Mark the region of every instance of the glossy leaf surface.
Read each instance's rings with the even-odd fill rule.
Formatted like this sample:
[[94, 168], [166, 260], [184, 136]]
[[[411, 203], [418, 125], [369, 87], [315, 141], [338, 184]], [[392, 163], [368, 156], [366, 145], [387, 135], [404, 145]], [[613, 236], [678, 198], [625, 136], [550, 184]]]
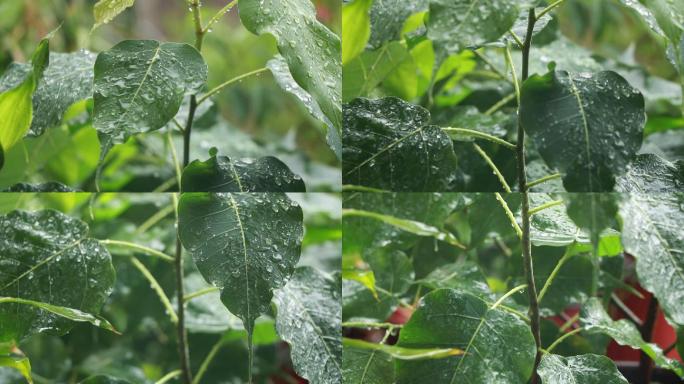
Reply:
[[614, 362], [605, 356], [588, 354], [566, 357], [548, 353], [543, 355], [538, 369], [538, 373], [544, 384], [573, 384], [577, 383], [588, 384], [627, 384], [628, 382], [618, 370]]
[[100, 0], [94, 5], [93, 12], [95, 23], [92, 29], [99, 27], [100, 25], [108, 23], [127, 8], [133, 6], [136, 0]]
[[626, 173], [617, 179], [616, 190], [623, 193], [660, 193], [675, 192], [681, 189], [684, 184], [684, 161], [679, 161], [672, 163], [657, 156], [652, 154], [643, 154], [638, 156], [628, 167]]

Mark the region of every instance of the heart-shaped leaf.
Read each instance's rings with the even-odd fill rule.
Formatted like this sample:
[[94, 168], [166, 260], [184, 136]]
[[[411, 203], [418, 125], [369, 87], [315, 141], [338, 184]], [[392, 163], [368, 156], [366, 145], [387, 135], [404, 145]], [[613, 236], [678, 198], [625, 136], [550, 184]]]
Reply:
[[616, 72], [605, 71], [592, 75], [576, 75], [563, 71], [552, 71], [545, 75], [533, 75], [523, 84], [520, 109], [520, 119], [526, 131], [534, 141], [540, 154], [548, 165], [564, 173], [564, 186], [568, 192], [597, 192], [612, 191], [616, 177], [622, 173], [641, 147], [645, 117], [643, 96]]
[[[0, 296], [9, 297], [47, 304], [53, 307], [64, 307], [88, 314], [98, 313], [114, 284], [115, 274], [108, 251], [98, 241], [88, 237], [88, 226], [83, 222], [52, 210], [34, 212], [14, 211], [0, 217], [0, 247], [3, 251], [0, 257]], [[61, 335], [69, 331], [74, 324], [60, 315], [41, 309], [37, 306], [20, 303], [0, 303], [0, 342], [14, 341], [19, 342], [31, 335], [44, 332]]]
[[588, 354], [566, 357], [561, 356], [554, 354], [548, 353], [543, 355], [538, 369], [538, 373], [544, 384], [574, 384], [578, 383], [587, 384], [629, 384], [623, 376], [618, 370], [614, 362], [606, 356], [592, 354]]
[[524, 321], [512, 314], [496, 308], [474, 295], [450, 289], [440, 289], [432, 292], [423, 297], [417, 309], [401, 331], [397, 346], [412, 348], [458, 348], [463, 350], [463, 355], [434, 360], [408, 361], [398, 361], [396, 365], [397, 383], [402, 384], [422, 382], [429, 378], [429, 382], [436, 384], [446, 384], [465, 381], [472, 383], [524, 383], [532, 376], [535, 354], [535, 343], [529, 327]]
[[393, 191], [427, 192], [449, 190], [456, 177], [457, 165], [451, 139], [438, 127], [430, 125], [430, 113], [425, 109], [394, 97], [375, 100], [361, 98], [356, 99], [344, 106], [343, 167], [343, 183], [370, 187]]
[[332, 124], [327, 133], [328, 143], [339, 157], [341, 153], [340, 141], [342, 125], [341, 90], [341, 43], [339, 37], [317, 20], [314, 4], [309, 0], [241, 0], [239, 4], [240, 18], [247, 29], [256, 34], [269, 34], [275, 37], [280, 54], [285, 58], [293, 78], [302, 89], [309, 93]]
[[341, 323], [342, 309], [340, 300], [341, 290], [339, 277], [334, 279], [310, 267], [301, 267], [296, 270], [291, 280], [281, 289], [275, 293], [274, 300], [277, 310], [276, 327], [281, 338], [290, 344], [293, 364], [298, 374], [311, 382], [325, 384], [340, 383], [342, 379], [342, 356]]

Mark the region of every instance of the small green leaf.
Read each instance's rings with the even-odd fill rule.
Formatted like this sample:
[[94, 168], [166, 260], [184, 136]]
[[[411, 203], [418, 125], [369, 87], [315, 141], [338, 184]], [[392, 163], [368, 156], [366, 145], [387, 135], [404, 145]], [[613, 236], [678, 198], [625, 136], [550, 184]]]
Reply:
[[564, 173], [564, 186], [568, 192], [597, 192], [612, 191], [616, 177], [622, 174], [641, 146], [645, 117], [643, 96], [618, 74], [609, 70], [592, 75], [574, 75], [564, 71], [552, 71], [545, 75], [533, 75], [523, 84], [520, 109], [520, 119], [526, 131], [534, 141], [542, 158], [552, 167]]
[[358, 55], [364, 50], [370, 36], [370, 20], [369, 11], [374, 0], [356, 0], [351, 3], [344, 3], [342, 10], [342, 24], [343, 28], [342, 45], [342, 64], [345, 64]]
[[99, 0], [94, 6], [93, 13], [95, 21], [93, 28], [94, 29], [113, 20], [113, 19], [127, 8], [133, 6], [136, 0]]
[[427, 378], [434, 384], [446, 384], [467, 381], [471, 383], [487, 383], [516, 384], [526, 382], [532, 374], [535, 355], [535, 345], [533, 336], [528, 325], [516, 316], [496, 308], [474, 295], [450, 289], [440, 289], [425, 295], [410, 319], [402, 329], [397, 346], [407, 348], [455, 348], [463, 350], [463, 355], [433, 360], [409, 361], [397, 361], [396, 366], [397, 384], [405, 384], [422, 382]]
[[628, 320], [624, 319], [616, 321], [612, 320], [603, 307], [598, 298], [592, 298], [583, 306], [580, 319], [584, 330], [590, 333], [599, 333], [607, 335], [620, 345], [625, 345], [636, 349], [640, 349], [652, 359], [658, 366], [675, 371], [679, 376], [684, 377], [684, 368], [680, 363], [673, 359], [667, 358], [663, 352], [657, 345], [645, 342], [636, 326]]
[[292, 172], [285, 164], [275, 157], [269, 156], [256, 159], [233, 160], [225, 156], [218, 156], [214, 155], [206, 161], [194, 160], [183, 170], [181, 188], [183, 192], [305, 192], [304, 183], [300, 177]]
[[538, 369], [538, 373], [544, 384], [574, 384], [578, 383], [587, 384], [629, 384], [623, 376], [618, 370], [614, 362], [606, 356], [591, 354], [587, 354], [568, 357], [548, 353], [543, 355]]
[[31, 365], [29, 359], [26, 357], [4, 356], [0, 356], [0, 367], [7, 367], [15, 369], [20, 372], [29, 384], [33, 384], [33, 380], [31, 374]]
[[296, 372], [301, 376], [311, 382], [325, 384], [339, 383], [342, 379], [342, 356], [341, 323], [342, 309], [340, 301], [341, 289], [339, 276], [332, 278], [310, 267], [301, 267], [296, 270], [291, 280], [281, 289], [275, 292], [274, 300], [277, 310], [276, 325], [279, 335], [291, 346], [291, 356]]
[[343, 183], [396, 191], [424, 192], [449, 190], [456, 177], [457, 161], [450, 138], [438, 127], [430, 125], [430, 113], [420, 106], [410, 104], [398, 98], [390, 97], [382, 99], [374, 100], [359, 98], [344, 106], [343, 165]]

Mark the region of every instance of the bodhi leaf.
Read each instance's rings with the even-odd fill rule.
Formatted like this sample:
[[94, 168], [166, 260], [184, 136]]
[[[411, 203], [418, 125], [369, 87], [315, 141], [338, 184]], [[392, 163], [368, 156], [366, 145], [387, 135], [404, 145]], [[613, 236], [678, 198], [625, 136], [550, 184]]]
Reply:
[[240, 0], [239, 4], [240, 18], [247, 29], [256, 34], [270, 34], [275, 37], [280, 54], [285, 58], [292, 76], [300, 87], [311, 95], [332, 125], [328, 130], [327, 142], [340, 158], [341, 152], [340, 140], [342, 125], [341, 90], [341, 43], [338, 37], [316, 19], [316, 10], [311, 0]]
[[430, 0], [429, 9], [429, 18], [427, 24], [429, 39], [449, 53], [457, 53], [466, 48], [476, 47], [486, 43], [495, 41], [509, 30], [514, 25], [519, 13], [516, 0]]
[[[0, 266], [0, 296], [26, 300], [80, 311], [75, 315], [97, 313], [111, 291], [116, 277], [109, 252], [98, 241], [88, 237], [88, 226], [83, 222], [52, 210], [34, 212], [14, 211], [0, 217]], [[34, 334], [45, 332], [61, 335], [69, 331], [74, 324], [55, 313], [22, 303], [2, 303], [0, 307], [0, 342], [20, 341]]]
[[520, 119], [527, 133], [532, 137], [540, 154], [549, 166], [556, 168], [564, 174], [563, 181], [568, 192], [595, 192], [612, 191], [616, 177], [622, 173], [641, 147], [645, 117], [643, 96], [616, 72], [605, 71], [592, 75], [576, 75], [563, 71], [552, 71], [545, 75], [533, 75], [523, 84], [521, 93]]
[[301, 208], [283, 193], [183, 193], [179, 203], [179, 237], [185, 248], [190, 251], [201, 274], [211, 284], [221, 289], [221, 300], [229, 311], [242, 319], [248, 334], [252, 332], [256, 318], [268, 312], [273, 290], [283, 287], [292, 274], [299, 258], [303, 233]]
[[291, 280], [281, 289], [275, 292], [274, 301], [277, 309], [276, 326], [279, 334], [291, 347], [291, 356], [296, 372], [310, 382], [325, 384], [339, 383], [342, 379], [341, 301], [341, 287], [339, 277], [331, 278], [311, 267], [301, 267], [296, 270]]
[[680, 190], [684, 184], [684, 161], [679, 161], [672, 163], [653, 154], [643, 154], [638, 156], [628, 167], [626, 173], [618, 178], [615, 187], [616, 191], [624, 193], [662, 193], [675, 192]]
[[438, 127], [429, 125], [430, 115], [426, 109], [394, 97], [375, 100], [359, 98], [346, 105], [344, 113], [343, 183], [396, 191], [427, 192], [449, 190], [456, 177], [457, 161], [450, 138]]
[[684, 367], [676, 360], [667, 358], [663, 352], [657, 345], [645, 342], [636, 326], [628, 320], [624, 319], [616, 321], [612, 320], [603, 307], [599, 298], [592, 298], [583, 306], [580, 319], [584, 330], [590, 333], [599, 333], [607, 335], [613, 339], [620, 345], [625, 345], [636, 349], [640, 349], [650, 357], [657, 365], [674, 371], [680, 376], [684, 377]]
[[447, 288], [457, 289], [461, 291], [468, 292], [481, 297], [491, 297], [492, 295], [484, 275], [476, 263], [468, 261], [460, 262], [443, 265], [435, 269], [423, 279], [416, 281], [420, 284], [432, 289]]
[[463, 350], [463, 355], [434, 360], [410, 361], [398, 361], [396, 365], [397, 383], [402, 384], [425, 382], [436, 384], [446, 384], [465, 381], [472, 383], [522, 383], [527, 381], [532, 373], [535, 355], [535, 343], [529, 327], [526, 323], [514, 315], [494, 307], [474, 295], [450, 289], [438, 289], [424, 296], [417, 309], [401, 331], [397, 345], [401, 347], [414, 348], [457, 348]]
[[542, 358], [538, 369], [538, 373], [544, 384], [574, 384], [578, 383], [587, 384], [629, 384], [623, 376], [618, 370], [614, 362], [606, 356], [592, 354], [588, 354], [566, 357], [560, 356], [555, 354], [547, 353], [542, 356]]
[[232, 160], [225, 156], [218, 156], [212, 152], [212, 157], [205, 161], [195, 160], [183, 169], [181, 188], [183, 192], [304, 192], [305, 188], [301, 177], [292, 173], [285, 163], [274, 157], [268, 156], [257, 159]]
[[184, 96], [198, 93], [205, 84], [208, 70], [202, 57], [197, 50], [188, 44], [172, 43], [162, 43], [151, 40], [127, 40], [98, 55], [94, 69], [94, 102], [93, 125], [97, 130], [101, 140], [102, 158], [114, 144], [123, 142], [132, 135], [161, 128], [177, 114], [182, 103]]
[[94, 29], [113, 20], [113, 19], [127, 8], [133, 6], [136, 0], [100, 0], [94, 6], [93, 13], [95, 21]]
[[670, 194], [630, 194], [621, 205], [620, 214], [623, 221], [622, 239], [625, 251], [637, 259], [636, 271], [641, 285], [656, 296], [661, 306], [675, 324], [684, 325], [684, 308], [681, 304], [684, 300], [684, 238], [681, 233], [684, 226], [684, 194], [680, 193]]
[[53, 305], [46, 303], [23, 299], [10, 297], [0, 297], [0, 304], [5, 303], [13, 303], [33, 306], [69, 320], [77, 322], [87, 322], [97, 327], [116, 333], [118, 333], [110, 323], [106, 320], [97, 316], [76, 309]]
[[[50, 53], [49, 64], [44, 73], [43, 80], [39, 82], [32, 99], [33, 115], [29, 134], [35, 136], [42, 135], [46, 129], [53, 127], [60, 123], [63, 115], [70, 106], [76, 102], [91, 97], [93, 88], [93, 67], [95, 60], [95, 55], [88, 51], [82, 50], [74, 53]], [[31, 64], [16, 64], [11, 65], [0, 80], [0, 92], [18, 86], [31, 70]]]

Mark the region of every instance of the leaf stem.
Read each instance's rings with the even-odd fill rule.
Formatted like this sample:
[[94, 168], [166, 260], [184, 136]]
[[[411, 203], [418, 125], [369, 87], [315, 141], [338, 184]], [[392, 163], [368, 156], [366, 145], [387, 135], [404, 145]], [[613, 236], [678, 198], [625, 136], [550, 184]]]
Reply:
[[562, 267], [573, 255], [571, 252], [566, 252], [561, 258], [556, 265], [548, 277], [543, 287], [539, 292], [538, 297], [538, 301], [541, 302], [546, 293], [550, 286]]
[[211, 28], [212, 25], [216, 23], [219, 19], [231, 10], [238, 2], [238, 0], [234, 0], [230, 2], [215, 14], [207, 23], [203, 29], [203, 33], [208, 33]]
[[505, 57], [507, 64], [510, 68], [512, 78], [512, 82], [515, 90], [516, 100], [519, 107], [520, 103], [520, 93], [521, 95], [520, 86], [518, 80], [515, 66], [512, 58], [510, 46], [510, 41], [505, 48]]
[[522, 284], [520, 285], [515, 287], [510, 290], [500, 298], [492, 305], [491, 309], [495, 309], [509, 297], [519, 291], [526, 288], [528, 284]]
[[516, 145], [494, 136], [486, 133], [474, 130], [464, 128], [460, 128], [446, 127], [441, 129], [448, 134], [450, 132], [473, 137], [479, 138], [490, 141], [503, 146], [510, 149], [514, 150], [516, 149]]
[[265, 72], [269, 70], [266, 66], [237, 76], [228, 80], [212, 89], [201, 97], [198, 99], [197, 104], [199, 105], [210, 97], [224, 89], [226, 87], [232, 84], [240, 81], [248, 77], [259, 74]]
[[182, 372], [181, 370], [175, 370], [168, 373], [168, 374], [164, 376], [156, 382], [154, 383], [157, 384], [164, 384], [168, 382], [183, 373]]
[[132, 264], [138, 269], [149, 282], [151, 287], [157, 294], [160, 299], [173, 323], [177, 324], [179, 319], [174, 310], [168, 297], [159, 283], [146, 266], [135, 257], [130, 258]]
[[[521, 246], [525, 273], [528, 286], [529, 306], [528, 311], [531, 329], [535, 342], [537, 351], [532, 371], [531, 384], [536, 384], [540, 381], [537, 372], [541, 358], [542, 350], [540, 330], [540, 316], [536, 285], [534, 277], [534, 269], [531, 249], [530, 232], [530, 208], [526, 174], [525, 143], [525, 132], [520, 119], [520, 113], [518, 113], [517, 148], [517, 165], [519, 189], [522, 197], [521, 211], [522, 221], [522, 231]], [[522, 80], [523, 82], [529, 77], [529, 59], [533, 32], [536, 21], [535, 9], [531, 8], [528, 14], [528, 25], [522, 49]], [[507, 45], [506, 54], [507, 59], [510, 63], [514, 79], [518, 103], [520, 107], [520, 88], [515, 73], [509, 47]]]
[[506, 193], [511, 193], [511, 189], [507, 182], [506, 182], [505, 178], [491, 159], [481, 147], [475, 143], [473, 143], [473, 146], [476, 151], [486, 162], [492, 170], [499, 180]]
[[[145, 232], [162, 220], [167, 216], [173, 212], [173, 206], [167, 206], [157, 212], [151, 216], [136, 229], [135, 234], [141, 234]], [[174, 259], [169, 255], [169, 261], [172, 261]]]
[[565, 0], [558, 0], [556, 1], [545, 8], [536, 16], [537, 21], [538, 20], [550, 12], [555, 8], [561, 5]]
[[552, 207], [565, 204], [563, 200], [553, 200], [555, 201], [551, 201], [530, 209], [529, 214], [531, 216], [539, 212]]
[[547, 348], [546, 347], [546, 352], [549, 353], [557, 346], [563, 342], [566, 339], [582, 331], [581, 327], [574, 329], [573, 330], [563, 334], [563, 335], [558, 338]]
[[363, 192], [384, 193], [390, 193], [390, 191], [382, 190], [380, 189], [363, 186], [353, 185], [348, 184], [342, 186], [342, 192]]
[[129, 242], [107, 239], [105, 240], [100, 240], [100, 244], [101, 243], [105, 245], [118, 246], [127, 248], [139, 251], [150, 256], [153, 256], [168, 262], [173, 262], [174, 258], [164, 253], [145, 246]]
[[513, 30], [509, 30], [508, 32], [515, 41], [519, 48], [522, 48], [524, 44], [522, 40], [520, 38]]
[[496, 192], [495, 195], [496, 199], [498, 200], [505, 212], [508, 218], [518, 237], [522, 239], [522, 230], [518, 224], [513, 213], [508, 206], [508, 205], [501, 195], [500, 193]]
[[181, 169], [176, 149], [173, 140], [172, 133], [171, 129], [167, 129], [167, 139], [171, 154], [173, 163], [175, 169], [175, 173], [178, 186], [178, 190], [180, 190], [181, 182]]
[[483, 113], [486, 115], [491, 115], [502, 108], [512, 100], [516, 98], [516, 93], [514, 92], [506, 96], [493, 105], [487, 110]]
[[[647, 343], [651, 342], [655, 323], [657, 317], [659, 305], [657, 300], [653, 295], [650, 299], [644, 322], [640, 327], [640, 332], [643, 340]], [[650, 383], [653, 370], [653, 361], [643, 350], [641, 352], [639, 367], [639, 375], [642, 383]]]
[[527, 189], [529, 189], [535, 186], [543, 183], [547, 181], [559, 178], [563, 176], [559, 173], [554, 173], [556, 174], [548, 175], [528, 183], [527, 184]]
[[373, 322], [343, 322], [342, 325], [343, 327], [352, 328], [377, 328], [390, 329], [401, 328], [404, 326], [401, 324], [396, 324], [384, 322], [383, 323]]
[[210, 351], [205, 358], [202, 363], [196, 374], [192, 384], [199, 384], [202, 378], [206, 372], [210, 364], [213, 360], [224, 344], [223, 336], [221, 336], [217, 342], [213, 346]]
[[[176, 236], [176, 245], [175, 258], [174, 262], [176, 279], [177, 307], [178, 316], [177, 329], [178, 349], [183, 381], [186, 384], [190, 384], [193, 382], [191, 368], [190, 369], [189, 350], [187, 332], [185, 328], [185, 312], [184, 287], [184, 276], [182, 246], [177, 233]], [[175, 193], [172, 196], [172, 202], [176, 218], [176, 229], [178, 226], [178, 199]]]
[[474, 54], [488, 66], [490, 67], [492, 71], [496, 73], [502, 80], [509, 82], [511, 82], [511, 80], [485, 56], [477, 50], [473, 50]]
[[219, 291], [219, 288], [215, 287], [208, 287], [194, 292], [183, 297], [183, 302], [187, 302], [193, 299], [213, 292]]

